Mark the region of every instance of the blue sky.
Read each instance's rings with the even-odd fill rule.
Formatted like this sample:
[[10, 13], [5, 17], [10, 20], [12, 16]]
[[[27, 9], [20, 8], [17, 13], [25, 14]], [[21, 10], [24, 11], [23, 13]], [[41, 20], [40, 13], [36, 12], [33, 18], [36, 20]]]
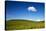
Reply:
[[[9, 19], [22, 19], [35, 20], [44, 20], [44, 3], [31, 2], [24, 2], [12, 1], [7, 2], [9, 1], [5, 2], [6, 4], [6, 17], [7, 21]], [[35, 9], [37, 10], [35, 11], [36, 10], [33, 11], [32, 7]], [[28, 8], [31, 7], [30, 10], [30, 12]]]

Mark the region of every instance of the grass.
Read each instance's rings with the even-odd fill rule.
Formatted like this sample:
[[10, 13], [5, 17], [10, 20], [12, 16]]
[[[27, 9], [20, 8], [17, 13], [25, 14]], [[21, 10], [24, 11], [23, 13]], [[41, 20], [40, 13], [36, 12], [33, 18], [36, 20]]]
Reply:
[[35, 21], [23, 20], [8, 20], [10, 21], [6, 21], [6, 30], [18, 30], [29, 29], [38, 29], [46, 27], [45, 26], [44, 21], [35, 22]]

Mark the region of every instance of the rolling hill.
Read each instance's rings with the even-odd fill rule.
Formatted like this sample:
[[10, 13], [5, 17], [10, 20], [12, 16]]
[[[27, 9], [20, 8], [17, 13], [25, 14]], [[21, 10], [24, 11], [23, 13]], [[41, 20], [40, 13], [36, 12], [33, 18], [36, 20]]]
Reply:
[[31, 21], [27, 20], [23, 20], [17, 19], [16, 20], [14, 19], [12, 20], [10, 20], [6, 21], [6, 30], [18, 30], [29, 29], [38, 29], [46, 27], [45, 26], [45, 21], [35, 21], [29, 20]]

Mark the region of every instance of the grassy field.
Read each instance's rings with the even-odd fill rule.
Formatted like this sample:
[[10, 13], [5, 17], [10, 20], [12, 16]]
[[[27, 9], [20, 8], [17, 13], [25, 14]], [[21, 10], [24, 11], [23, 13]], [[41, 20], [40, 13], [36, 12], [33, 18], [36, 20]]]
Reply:
[[6, 30], [18, 30], [29, 29], [38, 29], [46, 27], [45, 26], [44, 21], [39, 21], [39, 22], [26, 20], [8, 20], [10, 21], [6, 21]]

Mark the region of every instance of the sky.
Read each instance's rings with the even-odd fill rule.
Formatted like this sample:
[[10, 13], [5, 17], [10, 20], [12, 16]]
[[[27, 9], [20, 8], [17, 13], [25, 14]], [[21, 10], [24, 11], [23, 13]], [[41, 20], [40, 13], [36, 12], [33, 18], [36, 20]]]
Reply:
[[13, 19], [24, 19], [37, 21], [42, 20], [44, 20], [44, 3], [34, 2], [25, 2], [13, 1], [7, 1], [5, 2], [6, 10], [6, 20]]

